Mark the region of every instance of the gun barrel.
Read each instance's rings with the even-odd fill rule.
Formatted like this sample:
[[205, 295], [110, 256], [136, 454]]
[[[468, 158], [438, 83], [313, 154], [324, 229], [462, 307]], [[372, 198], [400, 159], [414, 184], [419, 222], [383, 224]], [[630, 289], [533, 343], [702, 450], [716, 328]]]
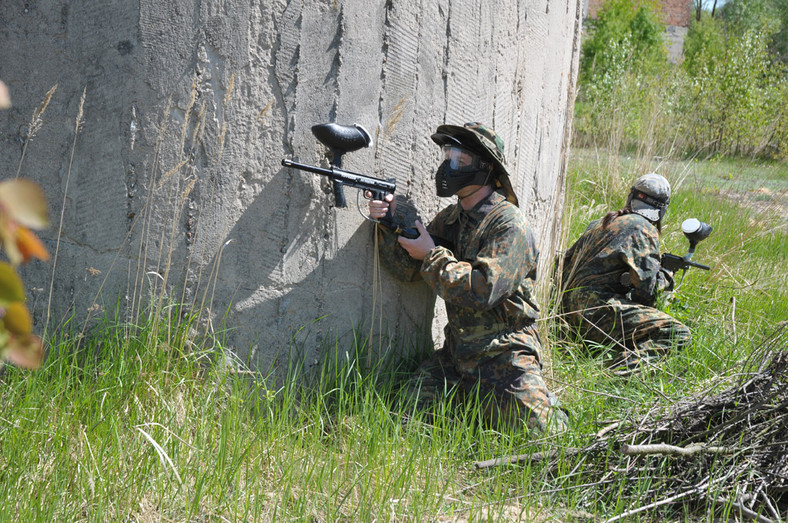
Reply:
[[289, 167], [326, 176], [333, 180], [337, 181], [356, 188], [387, 193], [394, 193], [396, 188], [396, 183], [369, 176], [340, 169], [333, 167], [327, 169], [300, 163], [285, 159], [282, 159], [282, 166]]
[[697, 263], [690, 261], [685, 262], [690, 266], [693, 267], [708, 271], [710, 270], [710, 266], [705, 265]]
[[323, 175], [331, 177], [333, 172], [329, 169], [322, 168], [305, 164], [303, 164], [286, 159], [282, 159], [281, 164], [286, 167], [296, 168], [296, 169]]

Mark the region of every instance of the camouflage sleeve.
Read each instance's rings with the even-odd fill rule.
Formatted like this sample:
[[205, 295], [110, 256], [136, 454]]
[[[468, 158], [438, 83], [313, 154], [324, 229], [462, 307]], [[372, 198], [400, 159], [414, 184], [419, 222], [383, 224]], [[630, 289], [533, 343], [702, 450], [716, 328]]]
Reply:
[[658, 242], [658, 237], [656, 230], [652, 231], [644, 227], [640, 227], [635, 233], [631, 234], [628, 249], [625, 255], [625, 262], [630, 268], [629, 273], [632, 286], [632, 294], [633, 300], [644, 305], [653, 305], [656, 297], [657, 286], [661, 265]]
[[473, 261], [459, 261], [450, 250], [444, 247], [436, 247], [427, 254], [421, 266], [421, 276], [446, 302], [462, 307], [485, 309], [494, 307], [517, 289], [526, 274], [536, 270], [538, 255], [533, 236], [525, 221], [510, 216], [494, 222], [486, 233], [478, 254]]

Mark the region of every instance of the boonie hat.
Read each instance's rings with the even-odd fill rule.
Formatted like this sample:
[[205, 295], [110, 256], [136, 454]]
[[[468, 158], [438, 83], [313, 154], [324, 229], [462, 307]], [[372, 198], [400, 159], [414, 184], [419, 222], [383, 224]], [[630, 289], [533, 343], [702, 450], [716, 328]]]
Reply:
[[504, 147], [504, 142], [492, 129], [478, 122], [470, 122], [462, 126], [450, 125], [440, 125], [431, 137], [434, 142], [441, 146], [448, 145], [460, 145], [469, 149], [474, 152], [488, 156], [494, 165], [493, 175], [498, 187], [502, 188], [506, 194], [507, 200], [515, 205], [520, 206], [517, 197], [513, 189], [508, 171], [505, 166]]

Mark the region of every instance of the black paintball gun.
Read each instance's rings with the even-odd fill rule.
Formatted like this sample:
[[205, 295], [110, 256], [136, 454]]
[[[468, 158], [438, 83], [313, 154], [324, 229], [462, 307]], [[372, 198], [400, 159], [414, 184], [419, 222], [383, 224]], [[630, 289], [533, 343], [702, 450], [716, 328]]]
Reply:
[[[313, 134], [321, 143], [329, 148], [333, 156], [329, 168], [323, 168], [299, 163], [286, 159], [281, 162], [283, 166], [326, 176], [331, 180], [336, 207], [347, 207], [343, 189], [344, 185], [359, 189], [358, 207], [361, 212], [360, 199], [362, 192], [368, 192], [372, 194], [372, 199], [383, 200], [387, 193], [393, 194], [396, 189], [396, 184], [394, 179], [385, 180], [341, 169], [342, 155], [348, 152], [352, 152], [371, 145], [372, 139], [368, 132], [359, 124], [349, 125], [342, 125], [334, 123], [316, 124], [311, 129]], [[391, 229], [399, 235], [413, 239], [419, 236], [418, 230], [414, 227], [400, 227], [387, 217], [376, 220], [362, 213], [366, 219], [379, 223]]]
[[691, 267], [698, 268], [704, 270], [710, 270], [709, 266], [693, 262], [691, 259], [699, 242], [705, 239], [711, 234], [712, 230], [711, 226], [694, 218], [683, 221], [681, 226], [682, 231], [689, 242], [689, 249], [686, 255], [680, 256], [669, 253], [664, 253], [661, 258], [661, 264], [663, 268], [674, 273], [679, 270], [685, 271], [682, 277], [682, 282], [687, 269]]

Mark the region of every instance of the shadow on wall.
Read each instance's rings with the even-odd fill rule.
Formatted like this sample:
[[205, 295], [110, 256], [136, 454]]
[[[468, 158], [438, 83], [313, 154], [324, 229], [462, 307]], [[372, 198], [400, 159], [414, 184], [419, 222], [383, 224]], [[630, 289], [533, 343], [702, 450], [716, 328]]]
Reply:
[[[227, 345], [232, 346], [240, 359], [260, 371], [275, 369], [280, 372], [286, 368], [286, 359], [293, 349], [303, 352], [307, 365], [317, 365], [322, 355], [333, 347], [340, 351], [353, 349], [354, 340], [371, 338], [372, 360], [392, 351], [403, 355], [432, 346], [431, 331], [435, 301], [432, 291], [421, 282], [407, 283], [396, 282], [382, 269], [375, 274], [372, 223], [361, 223], [340, 246], [337, 238], [342, 235], [337, 224], [337, 213], [357, 212], [352, 202], [347, 209], [329, 211], [327, 203], [332, 198], [326, 181], [320, 180], [326, 195], [311, 195], [312, 182], [300, 175], [283, 168], [276, 173], [244, 211], [225, 238], [233, 240], [224, 250], [205, 262], [204, 267], [219, 267], [211, 314], [216, 324], [227, 310], [225, 324], [228, 329]], [[283, 183], [286, 176], [293, 176], [293, 184]], [[288, 191], [288, 184], [297, 187]]]

